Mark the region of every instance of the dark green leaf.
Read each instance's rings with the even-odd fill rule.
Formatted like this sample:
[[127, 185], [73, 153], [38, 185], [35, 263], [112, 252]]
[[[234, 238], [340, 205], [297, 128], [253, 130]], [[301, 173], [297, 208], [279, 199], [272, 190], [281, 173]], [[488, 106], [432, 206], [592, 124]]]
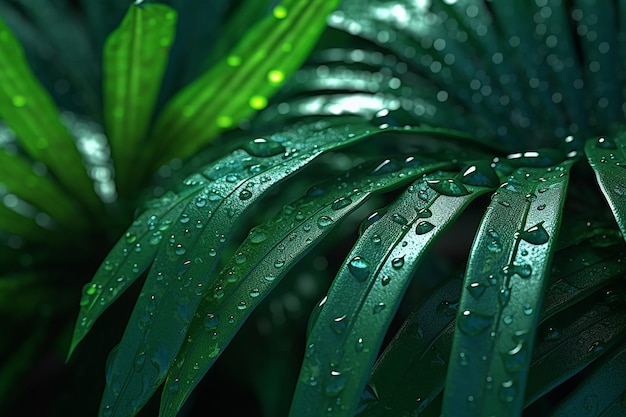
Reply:
[[597, 181], [611, 209], [623, 236], [626, 236], [626, 154], [625, 150], [626, 144], [626, 134], [622, 133], [615, 137], [605, 137], [593, 138], [586, 141], [585, 146], [585, 152], [589, 162], [595, 173]]
[[302, 198], [284, 207], [282, 211], [265, 224], [255, 227], [220, 274], [216, 282], [211, 283], [212, 290], [201, 303], [187, 333], [192, 341], [183, 345], [176, 359], [180, 366], [171, 368], [165, 385], [162, 406], [162, 415], [174, 416], [190, 393], [234, 336], [244, 321], [263, 299], [282, 279], [293, 266], [344, 218], [355, 210], [374, 194], [399, 186], [427, 172], [453, 166], [450, 162], [435, 163], [410, 157], [403, 162], [387, 160], [377, 166], [350, 172], [334, 181], [316, 186]]
[[335, 279], [327, 297], [320, 304], [312, 319], [312, 327], [307, 339], [307, 348], [291, 410], [292, 416], [316, 416], [331, 410], [334, 416], [352, 416], [384, 336], [417, 265], [430, 245], [475, 198], [489, 191], [490, 189], [463, 184], [461, 176], [445, 171], [416, 182], [397, 200], [388, 209], [385, 215], [364, 230]]
[[552, 168], [518, 169], [497, 192], [482, 222], [472, 248], [456, 322], [455, 337], [450, 357], [447, 380], [465, 382], [446, 385], [442, 416], [520, 415], [523, 407], [523, 396], [535, 333], [550, 267], [553, 246], [559, 229], [570, 163]]
[[623, 415], [624, 409], [624, 387], [626, 387], [626, 349], [623, 345], [611, 351], [584, 381], [579, 384], [564, 400], [551, 415], [557, 417], [575, 417], [616, 416]]

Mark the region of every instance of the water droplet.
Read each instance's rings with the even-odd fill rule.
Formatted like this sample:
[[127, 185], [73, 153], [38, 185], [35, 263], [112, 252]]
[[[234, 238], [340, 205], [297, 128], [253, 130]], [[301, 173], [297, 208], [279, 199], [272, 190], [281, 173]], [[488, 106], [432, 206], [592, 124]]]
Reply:
[[346, 329], [347, 326], [346, 321], [346, 316], [344, 315], [342, 316], [336, 317], [330, 324], [331, 330], [336, 333], [339, 334], [343, 333]]
[[215, 287], [213, 297], [217, 299], [221, 299], [224, 295], [224, 291], [222, 286], [221, 285], [217, 285], [219, 286]]
[[460, 352], [459, 355], [459, 364], [462, 366], [467, 366], [469, 363], [468, 357], [467, 353], [463, 352]]
[[373, 170], [371, 174], [377, 176], [386, 174], [398, 171], [402, 168], [396, 161], [389, 160], [391, 159], [387, 159], [381, 163]]
[[285, 264], [285, 260], [279, 259], [274, 262], [274, 266], [277, 268], [282, 268]]
[[539, 245], [546, 243], [549, 239], [549, 235], [542, 225], [543, 221], [539, 223], [524, 231], [519, 232], [520, 237], [527, 242], [532, 244]]
[[252, 193], [248, 190], [242, 190], [239, 194], [239, 199], [243, 200], [247, 200], [251, 198], [252, 197]]
[[470, 193], [464, 185], [459, 181], [455, 179], [449, 179], [445, 180], [428, 180], [427, 183], [429, 187], [438, 193], [443, 195], [456, 197], [457, 196], [462, 196], [467, 195]]
[[136, 243], [137, 237], [134, 233], [130, 232], [127, 232], [125, 235], [125, 239], [128, 244]]
[[502, 383], [499, 390], [499, 399], [503, 402], [508, 403], [512, 402], [517, 394], [515, 386], [513, 380], [509, 380]]
[[338, 371], [331, 371], [331, 375], [326, 385], [324, 392], [327, 396], [333, 397], [338, 396], [345, 386], [346, 380], [345, 376]]
[[338, 210], [346, 207], [352, 203], [352, 199], [345, 197], [341, 197], [337, 199], [332, 203], [331, 208], [334, 210]]
[[348, 268], [350, 272], [357, 280], [361, 282], [365, 281], [368, 277], [370, 272], [370, 268], [369, 264], [366, 260], [359, 256], [355, 256], [352, 260], [350, 260], [348, 264]]
[[318, 226], [321, 228], [325, 228], [329, 226], [333, 223], [333, 219], [328, 216], [324, 215], [318, 218]]
[[364, 348], [364, 342], [362, 338], [360, 338], [356, 341], [355, 346], [355, 351], [358, 352], [362, 352]]
[[202, 208], [206, 206], [207, 204], [207, 200], [205, 199], [207, 198], [201, 197], [197, 199], [195, 203], [198, 208]]
[[399, 269], [403, 267], [404, 265], [404, 256], [401, 257], [395, 258], [394, 258], [391, 263], [393, 268], [395, 269]]
[[366, 219], [362, 221], [359, 227], [359, 234], [361, 237], [367, 228], [368, 228], [373, 224], [382, 218], [386, 211], [387, 210], [379, 210], [369, 215]]
[[146, 355], [145, 351], [141, 351], [137, 356], [133, 364], [133, 367], [136, 372], [140, 372], [143, 368], [145, 364], [146, 359]]
[[240, 252], [239, 252], [234, 256], [235, 263], [240, 265], [246, 262], [247, 258], [244, 253]]
[[510, 299], [511, 295], [511, 289], [507, 287], [503, 288], [501, 288], [498, 294], [498, 302], [499, 302], [501, 306], [503, 306], [507, 305]]
[[616, 149], [616, 147], [615, 143], [611, 140], [604, 137], [601, 137], [597, 139], [596, 143], [596, 147], [603, 149]]
[[239, 310], [245, 310], [247, 307], [247, 303], [243, 300], [238, 303], [237, 308]]
[[471, 295], [475, 298], [478, 299], [482, 296], [486, 289], [486, 287], [478, 282], [474, 282], [469, 284], [466, 288]]
[[417, 214], [417, 218], [430, 218], [432, 215], [432, 213], [430, 209], [426, 208], [421, 208], [423, 209], [418, 210]]
[[408, 220], [403, 216], [399, 214], [393, 214], [392, 216], [392, 220], [396, 223], [400, 224], [401, 225], [406, 225], [408, 224]]
[[372, 239], [372, 242], [377, 244], [381, 243], [381, 238], [378, 234], [374, 234], [371, 239]]
[[[251, 155], [261, 157], [268, 157], [283, 153], [285, 151], [285, 147], [281, 144], [273, 140], [269, 140], [264, 138], [257, 138], [244, 145], [243, 149]], [[266, 106], [262, 106], [262, 108]]]
[[267, 238], [267, 236], [264, 231], [258, 228], [255, 228], [250, 231], [249, 238], [249, 240], [253, 243], [258, 244], [264, 242]]
[[434, 229], [435, 226], [431, 223], [427, 221], [421, 221], [417, 223], [416, 230], [416, 234], [419, 235], [425, 234], [429, 232]]
[[461, 331], [466, 334], [470, 336], [474, 336], [482, 333], [492, 326], [493, 321], [493, 317], [494, 316], [470, 311], [467, 310], [463, 312], [458, 321], [458, 326]]
[[381, 278], [381, 284], [384, 286], [388, 285], [391, 279], [389, 276], [385, 275]]
[[514, 265], [513, 269], [513, 273], [518, 275], [522, 278], [529, 278], [532, 274], [532, 269], [531, 265], [527, 264], [522, 264], [524, 265]]
[[489, 187], [494, 188], [500, 186], [500, 181], [496, 173], [489, 162], [485, 161], [481, 161], [467, 167], [464, 171], [461, 177], [461, 182], [467, 185]]
[[183, 255], [186, 251], [186, 249], [180, 244], [179, 243], [176, 247], [175, 253], [178, 255]]
[[251, 290], [249, 294], [251, 296], [249, 297], [255, 298], [259, 296], [260, 294], [260, 290], [255, 288], [256, 289]]
[[204, 322], [204, 328], [207, 330], [213, 330], [217, 327], [219, 323], [219, 319], [213, 314], [209, 313], [206, 318]]
[[384, 303], [381, 302], [375, 305], [374, 304], [373, 310], [373, 314], [376, 314], [382, 311], [386, 306]]

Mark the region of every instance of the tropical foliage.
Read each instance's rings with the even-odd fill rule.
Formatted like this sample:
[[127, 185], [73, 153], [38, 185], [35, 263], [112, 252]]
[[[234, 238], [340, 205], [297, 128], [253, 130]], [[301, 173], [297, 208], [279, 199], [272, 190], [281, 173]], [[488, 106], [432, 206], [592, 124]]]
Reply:
[[[314, 416], [617, 416], [626, 413], [626, 316], [623, 262], [626, 227], [626, 132], [623, 127], [626, 72], [626, 6], [619, 1], [567, 0], [396, 0], [172, 1], [163, 3], [31, 2], [10, 1], [0, 4], [0, 153], [1, 309], [7, 327], [0, 353], [9, 360], [0, 373], [3, 407], [10, 413], [25, 413], [19, 384], [45, 356], [69, 350], [62, 394], [45, 412], [62, 415], [78, 403], [100, 416], [227, 414]], [[227, 388], [252, 401], [224, 402]]]

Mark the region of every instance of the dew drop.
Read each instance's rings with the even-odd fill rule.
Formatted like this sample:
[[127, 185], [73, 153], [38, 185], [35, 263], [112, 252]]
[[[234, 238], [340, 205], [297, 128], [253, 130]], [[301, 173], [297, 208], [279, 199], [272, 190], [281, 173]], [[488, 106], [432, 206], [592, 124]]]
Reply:
[[384, 275], [381, 279], [381, 284], [384, 286], [388, 285], [391, 279], [388, 275]]
[[324, 390], [324, 392], [327, 396], [332, 397], [338, 396], [344, 388], [346, 383], [346, 379], [344, 375], [343, 375], [338, 371], [332, 371]]
[[258, 244], [264, 242], [267, 238], [267, 236], [263, 230], [256, 228], [252, 229], [249, 235], [249, 240], [253, 243]]
[[244, 145], [243, 149], [251, 155], [261, 157], [268, 157], [283, 153], [285, 151], [285, 147], [281, 144], [275, 141], [262, 138], [257, 138]]
[[482, 296], [486, 289], [486, 287], [478, 282], [474, 282], [469, 284], [466, 288], [469, 293], [475, 298], [478, 299]]
[[517, 393], [514, 384], [512, 380], [509, 380], [502, 383], [500, 387], [498, 395], [500, 400], [505, 403], [513, 402]]
[[395, 269], [399, 269], [403, 267], [404, 265], [404, 256], [401, 257], [395, 258], [394, 258], [391, 263], [393, 268]]
[[333, 219], [328, 216], [324, 215], [319, 217], [317, 223], [320, 228], [325, 228], [329, 226], [333, 223]]
[[366, 280], [370, 273], [370, 265], [366, 260], [359, 256], [355, 256], [352, 260], [350, 260], [348, 264], [348, 268], [350, 272], [358, 281], [362, 282]]
[[400, 224], [401, 225], [406, 225], [408, 224], [408, 220], [403, 216], [399, 214], [393, 214], [392, 216], [392, 220], [396, 223]]
[[248, 190], [242, 190], [239, 194], [239, 199], [243, 200], [247, 200], [251, 198], [252, 197], [252, 193]]
[[611, 140], [604, 137], [601, 137], [597, 139], [596, 143], [596, 147], [603, 149], [616, 149], [616, 147], [615, 143]]
[[338, 210], [346, 207], [352, 203], [351, 199], [347, 197], [341, 197], [337, 199], [331, 204], [331, 208], [334, 210]]
[[493, 317], [494, 316], [470, 311], [467, 310], [463, 312], [458, 321], [458, 326], [461, 331], [466, 334], [470, 336], [474, 336], [482, 333], [492, 326], [493, 321]]
[[519, 232], [519, 236], [524, 240], [529, 243], [536, 245], [540, 245], [546, 243], [549, 239], [549, 235], [545, 229], [542, 224], [544, 222], [541, 222], [524, 231]]
[[417, 215], [418, 218], [428, 218], [432, 217], [432, 213], [430, 209], [426, 208], [421, 208], [423, 209], [418, 210]]
[[427, 221], [421, 221], [417, 223], [416, 230], [416, 234], [418, 235], [422, 235], [427, 233], [434, 229], [435, 226], [431, 223]]
[[377, 304], [373, 307], [373, 314], [376, 314], [382, 311], [386, 306], [384, 303], [381, 302]]
[[285, 261], [281, 259], [279, 259], [274, 262], [274, 267], [279, 268], [281, 268], [285, 265]]
[[464, 185], [459, 181], [455, 179], [448, 179], [446, 180], [428, 180], [427, 183], [429, 187], [438, 193], [443, 195], [450, 196], [454, 197], [467, 195], [470, 193]]
[[461, 177], [461, 182], [467, 185], [489, 187], [494, 188], [500, 185], [500, 181], [496, 173], [489, 162], [485, 161], [481, 161], [471, 165], [465, 169]]
[[344, 315], [342, 316], [336, 317], [330, 324], [331, 330], [336, 333], [339, 334], [343, 333], [346, 329], [347, 325], [346, 324], [346, 316]]

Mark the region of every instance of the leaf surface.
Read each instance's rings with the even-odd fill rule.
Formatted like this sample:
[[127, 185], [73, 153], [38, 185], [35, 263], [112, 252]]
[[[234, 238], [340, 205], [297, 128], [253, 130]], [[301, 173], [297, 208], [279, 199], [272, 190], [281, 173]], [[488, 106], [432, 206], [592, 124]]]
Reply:
[[266, 223], [254, 228], [211, 286], [213, 290], [202, 301], [188, 331], [191, 341], [182, 345], [177, 357], [177, 366], [171, 368], [164, 390], [161, 415], [174, 416], [190, 393], [227, 345], [250, 314], [296, 263], [337, 225], [341, 220], [360, 206], [375, 193], [379, 193], [406, 183], [426, 172], [453, 166], [451, 162], [433, 162], [423, 157], [419, 158], [407, 157], [404, 162], [387, 159], [374, 168], [363, 168], [348, 172], [336, 180], [315, 186], [302, 198], [284, 207], [282, 211]]
[[586, 141], [584, 150], [590, 165], [594, 171], [598, 183], [609, 205], [622, 234], [626, 238], [626, 133], [622, 133], [614, 137], [603, 137], [593, 138]]
[[59, 120], [59, 112], [49, 94], [39, 83], [28, 66], [22, 47], [3, 21], [0, 18], [0, 59], [3, 63], [0, 67], [0, 116], [9, 127], [15, 132], [17, 140], [25, 151], [35, 160], [43, 162], [65, 187], [97, 213], [101, 210], [101, 203], [96, 195], [91, 181], [87, 174], [81, 157], [77, 149], [73, 138]]
[[[331, 411], [336, 416], [352, 416], [385, 334], [418, 263], [430, 245], [474, 199], [499, 185], [498, 177], [488, 164], [481, 164], [479, 169], [474, 164], [462, 174], [440, 172], [416, 181], [390, 206], [382, 217], [365, 229], [341, 268], [328, 293], [312, 316], [305, 355], [292, 405], [291, 416], [315, 416]], [[489, 179], [483, 186], [471, 185], [470, 173], [480, 174]]]
[[223, 130], [235, 127], [241, 121], [267, 106], [267, 102], [287, 77], [293, 73], [307, 57], [326, 24], [326, 16], [337, 5], [337, 0], [315, 0], [304, 3], [294, 0], [284, 0], [273, 8], [272, 14], [253, 26], [228, 55], [171, 99], [159, 116], [154, 130], [158, 135], [159, 154], [155, 155], [157, 165], [164, 162], [163, 156], [184, 158], [192, 154], [215, 138]]
[[168, 61], [169, 49], [174, 40], [177, 17], [176, 12], [170, 7], [159, 4], [131, 5], [120, 25], [108, 38], [104, 46], [103, 69], [104, 74], [103, 85], [104, 121], [111, 148], [115, 169], [118, 189], [128, 191], [135, 182], [138, 156], [144, 152], [141, 147], [148, 131], [159, 92], [163, 75]]
[[559, 229], [568, 178], [569, 162], [552, 168], [520, 168], [513, 173], [494, 196], [481, 224], [471, 252], [456, 320], [454, 340], [446, 380], [466, 382], [446, 385], [442, 410], [442, 416], [520, 415], [523, 407], [523, 397], [539, 315], [549, 274], [554, 242]]

